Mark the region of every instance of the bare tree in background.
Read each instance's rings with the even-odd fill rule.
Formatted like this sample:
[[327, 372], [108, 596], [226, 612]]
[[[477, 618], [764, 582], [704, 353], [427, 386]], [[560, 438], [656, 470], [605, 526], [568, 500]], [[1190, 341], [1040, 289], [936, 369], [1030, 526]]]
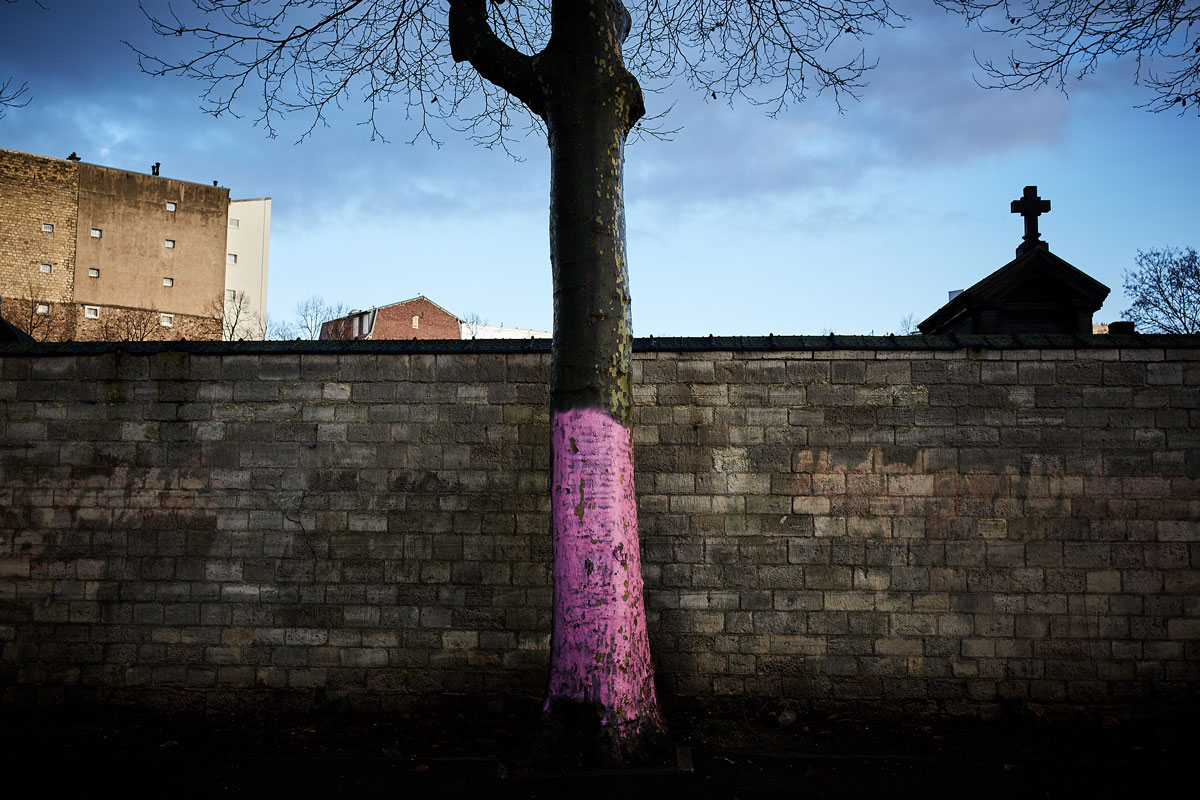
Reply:
[[1139, 251], [1135, 259], [1136, 269], [1124, 272], [1124, 292], [1134, 301], [1132, 307], [1125, 311], [1125, 316], [1143, 332], [1186, 334], [1200, 333], [1200, 265], [1196, 249], [1189, 247], [1185, 249], [1167, 248], [1161, 250]]
[[43, 302], [35, 299], [28, 301], [26, 318], [27, 324], [26, 332], [36, 340], [46, 342], [63, 340], [66, 326], [62, 315], [69, 313], [62, 305], [47, 301]]
[[1136, 82], [1151, 91], [1151, 98], [1143, 107], [1153, 111], [1177, 110], [1182, 114], [1190, 110], [1200, 117], [1200, 5], [1194, 0], [934, 0], [940, 7], [963, 16], [982, 30], [1021, 41], [1025, 51], [1011, 54], [1003, 64], [987, 61], [980, 64], [995, 87], [1016, 89], [1054, 85], [1066, 91], [1069, 82], [1091, 75], [1107, 58], [1132, 60]]
[[278, 341], [291, 339], [295, 337], [295, 331], [292, 325], [285, 321], [277, 321], [268, 314], [262, 327], [262, 337], [266, 340]]
[[221, 336], [223, 341], [250, 340], [262, 340], [266, 338], [267, 325], [254, 311], [249, 297], [243, 291], [234, 291], [231, 296], [227, 295], [214, 299], [211, 309], [211, 316], [220, 322]]
[[477, 311], [470, 311], [462, 318], [461, 323], [463, 330], [465, 334], [463, 338], [468, 338], [472, 339], [476, 337], [482, 327], [488, 323]]
[[0, 315], [37, 341], [53, 341], [57, 339], [55, 304], [48, 301], [40, 301], [31, 296], [31, 298], [17, 298], [9, 297], [0, 299]]
[[67, 334], [67, 316], [73, 312], [71, 305], [45, 299], [45, 289], [36, 278], [37, 272], [27, 276], [25, 291], [22, 297], [11, 296], [0, 299], [0, 315], [38, 341], [62, 341]]
[[105, 307], [100, 310], [100, 326], [103, 341], [129, 341], [136, 342], [163, 339], [162, 315], [157, 310], [128, 308]]
[[[901, 20], [886, 0], [742, 2], [736, 0], [672, 3], [655, 0], [613, 0], [449, 0], [193, 0], [188, 11], [167, 5], [152, 23], [162, 37], [187, 37], [200, 45], [197, 53], [174, 61], [139, 51], [140, 64], [149, 74], [185, 74], [206, 83], [203, 103], [212, 114], [233, 113], [239, 92], [252, 85], [262, 124], [273, 134], [280, 114], [303, 111], [315, 127], [329, 109], [362, 92], [373, 134], [378, 104], [393, 97], [405, 104], [416, 137], [435, 139], [439, 122], [485, 145], [504, 145], [513, 125], [525, 121], [545, 131], [550, 151], [550, 257], [554, 288], [554, 328], [550, 378], [553, 570], [554, 583], [548, 723], [593, 763], [622, 763], [640, 756], [662, 726], [646, 632], [632, 458], [631, 329], [623, 197], [624, 145], [631, 132], [644, 129], [643, 83], [654, 90], [677, 78], [712, 97], [744, 98], [775, 114], [815, 93], [828, 93], [835, 102], [857, 95], [871, 66], [859, 45], [863, 36]], [[297, 309], [302, 335], [317, 338], [320, 322], [342, 314], [315, 313], [311, 300]]]
[[297, 338], [314, 340], [320, 338], [322, 323], [329, 321], [344, 318], [348, 312], [342, 303], [330, 304], [322, 297], [314, 295], [297, 304], [295, 308], [296, 318], [292, 328]]

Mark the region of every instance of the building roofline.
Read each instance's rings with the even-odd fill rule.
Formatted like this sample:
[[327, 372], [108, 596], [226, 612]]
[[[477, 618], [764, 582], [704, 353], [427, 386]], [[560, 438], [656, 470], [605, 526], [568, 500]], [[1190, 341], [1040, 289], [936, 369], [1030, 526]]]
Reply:
[[34, 338], [24, 331], [0, 316], [0, 343], [33, 343], [37, 341]]
[[1001, 267], [986, 275], [948, 301], [918, 324], [919, 330], [934, 329], [950, 323], [966, 313], [969, 308], [984, 304], [1001, 291], [1033, 264], [1032, 269], [1045, 268], [1044, 275], [1055, 279], [1076, 289], [1081, 296], [1087, 296], [1096, 302], [1092, 313], [1101, 307], [1104, 300], [1111, 292], [1110, 288], [1049, 250], [1048, 246], [1043, 242], [1039, 246], [1019, 255]]
[[145, 172], [140, 172], [82, 160], [76, 161], [69, 159], [22, 151], [13, 150], [9, 148], [0, 148], [0, 152], [6, 152], [24, 156], [30, 156], [47, 160], [65, 162], [81, 166], [86, 166], [161, 180], [168, 180], [180, 183], [211, 189], [222, 189], [229, 192], [228, 187], [220, 186], [214, 186], [210, 183], [205, 183], [167, 176], [155, 175]]
[[460, 323], [464, 322], [457, 315], [441, 306], [424, 295], [417, 295], [417, 296], [403, 300], [383, 305], [360, 310], [356, 312], [350, 312], [336, 319], [342, 319], [350, 317], [357, 313], [361, 313], [376, 312], [383, 309], [405, 304], [418, 300], [425, 300], [435, 307], [448, 314]]
[[267, 200], [273, 199], [269, 196], [265, 197], [243, 198], [232, 199], [231, 197], [230, 201], [231, 203], [238, 202], [247, 202]]

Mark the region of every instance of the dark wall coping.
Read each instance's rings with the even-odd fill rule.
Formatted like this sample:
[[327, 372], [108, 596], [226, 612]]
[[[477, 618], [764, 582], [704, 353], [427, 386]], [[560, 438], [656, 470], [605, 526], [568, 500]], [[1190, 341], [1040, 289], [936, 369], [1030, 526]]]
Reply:
[[[1057, 334], [862, 336], [828, 334], [823, 336], [771, 336], [648, 337], [634, 339], [633, 352], [723, 352], [860, 351], [925, 351], [1039, 349], [1200, 349], [1200, 335], [1158, 334], [1113, 334], [1091, 335]], [[185, 341], [21, 343], [0, 345], [0, 357], [37, 357], [99, 355], [116, 352], [147, 355], [165, 352], [181, 352], [200, 355], [332, 354], [489, 354], [550, 353], [551, 339], [474, 339], [470, 340], [368, 340], [350, 341], [306, 340], [282, 341]]]

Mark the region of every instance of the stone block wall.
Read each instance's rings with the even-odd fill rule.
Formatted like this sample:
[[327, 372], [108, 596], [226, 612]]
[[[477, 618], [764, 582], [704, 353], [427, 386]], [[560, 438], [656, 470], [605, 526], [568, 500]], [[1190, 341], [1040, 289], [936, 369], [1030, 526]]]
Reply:
[[[637, 484], [651, 643], [666, 698], [714, 703], [771, 697], [804, 709], [863, 707], [875, 713], [990, 714], [1014, 705], [1127, 714], [1196, 701], [1200, 680], [1200, 342], [1195, 337], [1080, 337], [963, 342], [914, 337], [833, 342], [825, 339], [645, 342], [635, 356]], [[0, 683], [6, 703], [73, 697], [212, 708], [308, 705], [316, 694], [383, 709], [440, 693], [542, 693], [547, 674], [549, 601], [547, 343], [416, 343], [224, 344], [0, 348]]]
[[1200, 449], [1200, 371], [1194, 351], [1014, 348], [942, 352], [844, 351], [685, 355], [661, 352], [640, 362], [639, 501], [661, 664], [677, 694], [802, 698], [817, 705], [834, 699], [972, 713], [998, 704], [1135, 705], [1151, 700], [1195, 696], [1200, 629]]

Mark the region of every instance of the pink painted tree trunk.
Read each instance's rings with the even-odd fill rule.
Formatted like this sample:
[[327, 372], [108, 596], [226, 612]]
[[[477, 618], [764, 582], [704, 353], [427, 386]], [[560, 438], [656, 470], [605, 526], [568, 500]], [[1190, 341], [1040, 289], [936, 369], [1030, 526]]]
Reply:
[[631, 425], [631, 336], [622, 185], [625, 139], [644, 111], [641, 89], [625, 67], [620, 50], [630, 20], [620, 0], [554, 0], [551, 38], [541, 54], [526, 56], [502, 43], [487, 26], [485, 0], [454, 0], [451, 12], [451, 43], [457, 60], [468, 60], [484, 77], [518, 97], [545, 121], [552, 158], [550, 236], [555, 308], [551, 376], [552, 516], [554, 599], [548, 715], [575, 728], [590, 726], [599, 758], [612, 764], [634, 756], [648, 736], [662, 729], [646, 628], [635, 495]]
[[646, 725], [661, 728], [645, 621], [630, 429], [603, 407], [582, 407], [552, 413], [554, 597], [550, 687], [547, 708], [564, 701], [594, 708], [597, 722], [622, 743], [644, 735]]

